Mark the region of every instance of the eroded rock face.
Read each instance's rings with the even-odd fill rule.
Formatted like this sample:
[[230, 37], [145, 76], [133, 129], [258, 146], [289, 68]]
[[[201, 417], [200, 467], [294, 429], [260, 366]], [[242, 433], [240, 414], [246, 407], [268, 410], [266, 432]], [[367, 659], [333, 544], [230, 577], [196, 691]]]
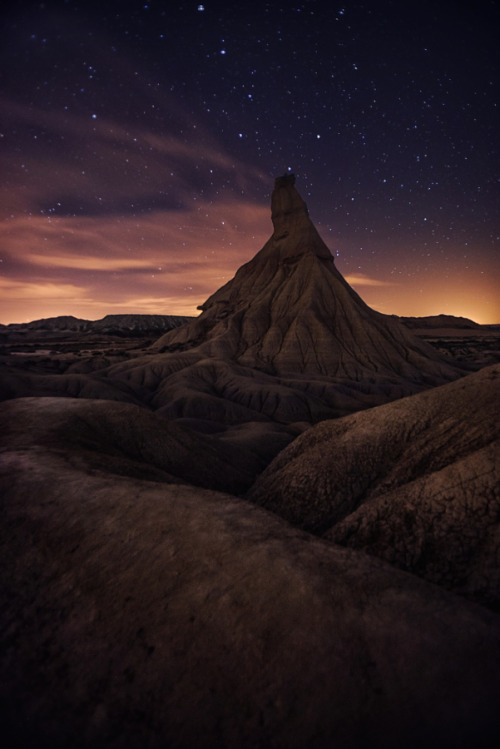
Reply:
[[280, 256], [281, 261], [299, 256], [304, 252], [311, 251], [326, 260], [330, 260], [331, 255], [328, 249], [321, 239], [309, 217], [307, 206], [295, 188], [295, 175], [285, 175], [276, 179], [271, 199], [271, 217], [274, 230], [272, 238], [276, 244], [274, 248]]
[[204, 304], [199, 318], [160, 338], [155, 348], [163, 351], [198, 350], [205, 356], [227, 359], [274, 374], [300, 373], [358, 380], [372, 378], [375, 382], [390, 378], [434, 385], [459, 376], [457, 368], [419, 340], [395, 318], [382, 315], [369, 308], [346, 282], [336, 268], [331, 254], [310, 220], [306, 205], [294, 187], [293, 174], [277, 178], [271, 201], [273, 234], [262, 250], [248, 263], [240, 268], [233, 279], [211, 296]]
[[300, 527], [321, 534], [334, 541], [378, 556], [397, 566], [496, 608], [500, 605], [500, 575], [498, 563], [500, 544], [500, 366], [494, 365], [454, 383], [335, 421], [326, 421], [307, 431], [279, 455], [259, 478], [248, 497]]

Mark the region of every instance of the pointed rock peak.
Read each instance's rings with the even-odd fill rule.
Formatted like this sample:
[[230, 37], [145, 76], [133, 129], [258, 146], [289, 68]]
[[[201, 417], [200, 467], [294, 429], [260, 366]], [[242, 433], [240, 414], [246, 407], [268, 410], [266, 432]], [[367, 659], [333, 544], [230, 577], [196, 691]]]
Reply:
[[300, 196], [294, 186], [295, 182], [295, 174], [287, 174], [280, 177], [276, 178], [271, 200], [271, 215], [274, 228], [274, 233], [273, 238], [277, 241], [288, 236], [299, 223], [309, 223], [307, 206]]
[[291, 173], [285, 173], [283, 176], [276, 178], [271, 200], [271, 214], [274, 230], [271, 240], [273, 244], [273, 251], [278, 250], [281, 258], [299, 255], [307, 252], [315, 254], [326, 259], [332, 260], [331, 254], [316, 230], [309, 216], [307, 206], [295, 188], [295, 175]]
[[304, 373], [367, 382], [380, 381], [384, 388], [388, 380], [437, 383], [459, 375], [453, 366], [394, 319], [380, 314], [368, 307], [345, 280], [334, 265], [333, 258], [309, 217], [306, 205], [295, 188], [294, 174], [286, 174], [276, 179], [271, 201], [271, 209], [274, 233], [262, 249], [200, 307], [202, 315], [159, 339], [155, 347], [165, 351], [197, 349], [204, 356], [230, 360], [273, 374]]

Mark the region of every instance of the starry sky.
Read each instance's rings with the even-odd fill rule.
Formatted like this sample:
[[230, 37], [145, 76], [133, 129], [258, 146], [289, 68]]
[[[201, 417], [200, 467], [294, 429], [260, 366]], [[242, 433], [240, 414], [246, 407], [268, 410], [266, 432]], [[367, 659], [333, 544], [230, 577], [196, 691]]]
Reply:
[[391, 0], [368, 2], [217, 2], [50, 0], [39, 2], [4, 2], [0, 15], [0, 324], [68, 314], [95, 320], [107, 314], [198, 314], [196, 308], [262, 248], [272, 232], [269, 203], [275, 177], [291, 169], [312, 219], [333, 254], [338, 269], [369, 305], [385, 314], [412, 315], [459, 314], [483, 323], [500, 323], [499, 3], [492, 1]]

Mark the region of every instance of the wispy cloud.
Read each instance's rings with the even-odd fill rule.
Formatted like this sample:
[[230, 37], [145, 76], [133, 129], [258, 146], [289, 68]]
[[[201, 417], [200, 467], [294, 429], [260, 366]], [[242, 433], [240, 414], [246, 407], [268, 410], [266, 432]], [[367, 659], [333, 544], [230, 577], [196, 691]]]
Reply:
[[122, 214], [162, 207], [186, 207], [201, 197], [206, 200], [217, 196], [222, 185], [227, 185], [228, 193], [236, 196], [246, 194], [248, 200], [261, 192], [267, 178], [252, 165], [235, 159], [221, 145], [187, 114], [175, 130], [159, 133], [147, 128], [147, 123], [129, 126], [107, 116], [46, 110], [3, 99], [0, 103], [0, 110], [8, 126], [2, 138], [4, 148], [0, 156], [1, 173], [8, 176], [0, 187], [0, 197], [5, 217], [14, 216], [20, 212], [62, 215]]
[[24, 302], [28, 295], [34, 296], [38, 299], [56, 299], [61, 300], [82, 299], [86, 296], [83, 289], [74, 284], [66, 283], [41, 282], [19, 281], [4, 278], [0, 277], [0, 291], [3, 297], [10, 297], [11, 300]]
[[345, 280], [350, 284], [355, 287], [360, 286], [367, 287], [365, 286], [378, 287], [387, 287], [396, 285], [394, 282], [377, 279], [369, 276], [365, 274], [357, 273], [352, 274], [345, 275]]
[[29, 309], [29, 320], [48, 315], [40, 312], [40, 301], [53, 297], [52, 314], [74, 314], [74, 304], [93, 317], [100, 317], [112, 308], [116, 311], [153, 312], [167, 314], [197, 314], [197, 307], [220, 286], [232, 277], [240, 265], [250, 259], [266, 242], [272, 230], [268, 209], [245, 202], [230, 201], [217, 204], [200, 203], [191, 211], [166, 211], [147, 214], [138, 219], [134, 217], [63, 217], [23, 216], [0, 224], [0, 243], [4, 250], [0, 271], [4, 281], [0, 310], [0, 322], [12, 322], [19, 319], [19, 298], [24, 294], [23, 320]]
[[122, 271], [142, 269], [153, 270], [150, 261], [130, 258], [103, 258], [87, 256], [78, 257], [76, 256], [56, 256], [29, 254], [26, 257], [26, 263], [48, 268], [57, 268], [86, 270], [91, 272], [96, 271]]
[[[0, 170], [4, 176], [0, 189], [4, 220], [0, 225], [0, 274], [4, 281], [0, 310], [0, 322], [19, 320], [19, 297], [25, 293], [24, 319], [42, 316], [40, 303], [52, 298], [52, 314], [74, 314], [74, 305], [86, 306], [96, 318], [111, 308], [140, 312], [146, 309], [171, 314], [196, 314], [196, 308], [261, 247], [272, 231], [268, 206], [260, 202], [269, 182], [252, 164], [237, 159], [168, 93], [140, 77], [123, 62], [113, 58], [112, 67], [122, 66], [122, 79], [130, 82], [128, 105], [110, 84], [101, 99], [109, 105], [96, 112], [75, 101], [68, 106], [26, 104], [19, 100], [0, 99], [0, 109], [6, 123], [0, 160]], [[130, 106], [144, 115], [131, 117]], [[101, 70], [107, 70], [106, 60], [102, 60]]]

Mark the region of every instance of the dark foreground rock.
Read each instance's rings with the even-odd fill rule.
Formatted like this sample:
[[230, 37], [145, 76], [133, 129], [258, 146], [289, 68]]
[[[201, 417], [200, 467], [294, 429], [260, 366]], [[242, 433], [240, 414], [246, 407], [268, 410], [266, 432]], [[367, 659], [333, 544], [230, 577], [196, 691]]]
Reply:
[[330, 544], [291, 527], [256, 506], [207, 490], [113, 475], [103, 468], [83, 469], [70, 451], [46, 449], [40, 445], [3, 451], [1, 462], [0, 494], [2, 498], [1, 661], [0, 713], [5, 746], [22, 748], [160, 749], [275, 747], [281, 749], [345, 747], [494, 747], [500, 726], [497, 706], [500, 666], [500, 631], [497, 619], [487, 611], [364, 554]]
[[63, 398], [25, 398], [0, 403], [0, 419], [3, 427], [0, 444], [11, 450], [43, 450], [52, 454], [62, 452], [72, 464], [87, 472], [102, 469], [111, 474], [167, 483], [185, 483], [212, 489], [224, 486], [224, 490], [238, 495], [244, 492], [265, 465], [258, 453], [210, 440], [207, 436], [166, 420], [147, 410], [133, 405], [102, 400]]

